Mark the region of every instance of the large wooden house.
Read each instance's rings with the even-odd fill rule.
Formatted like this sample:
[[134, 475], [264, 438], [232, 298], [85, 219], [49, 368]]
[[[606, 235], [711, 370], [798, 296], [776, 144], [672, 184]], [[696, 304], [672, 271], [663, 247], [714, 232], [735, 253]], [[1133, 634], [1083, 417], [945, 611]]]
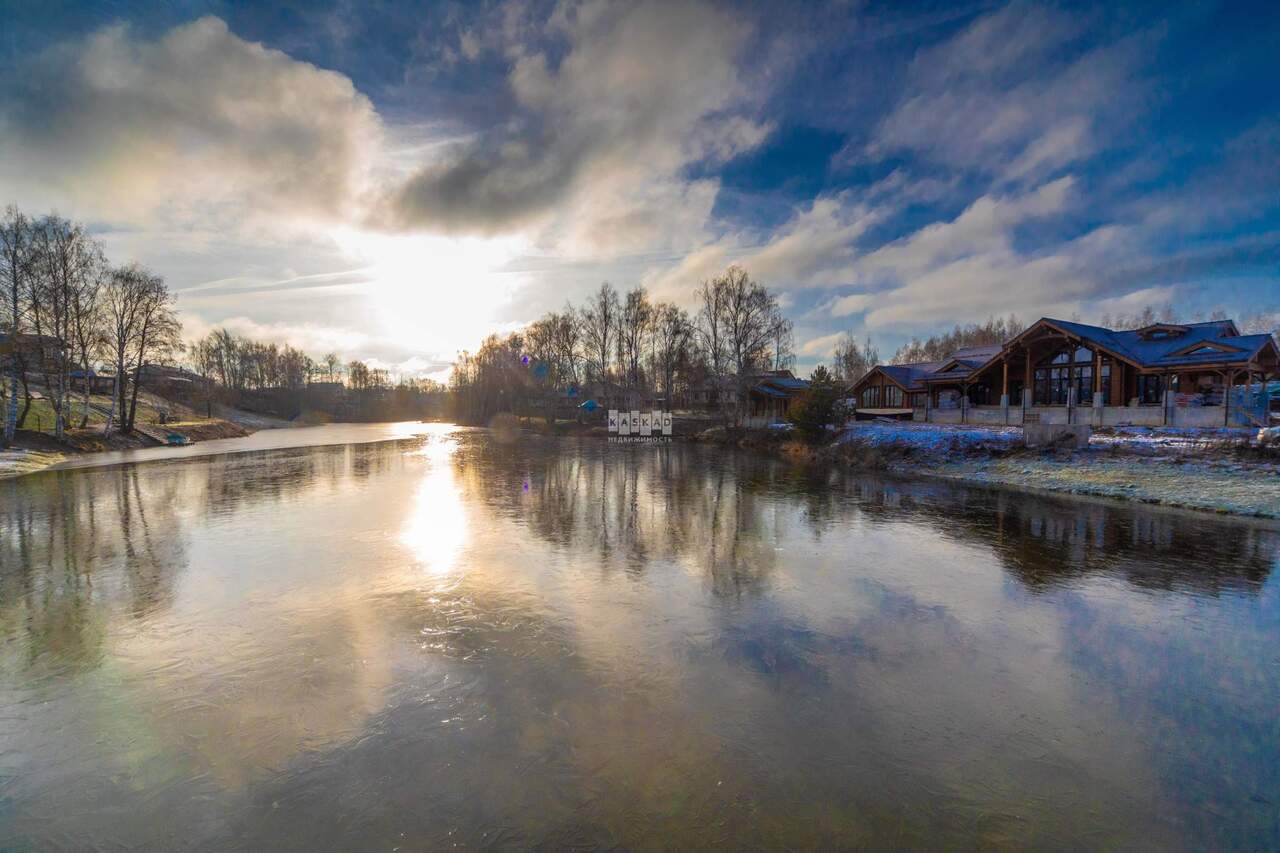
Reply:
[[1202, 427], [1260, 425], [1266, 423], [1266, 381], [1280, 376], [1280, 351], [1270, 334], [1242, 335], [1230, 320], [1185, 324], [1155, 324], [1141, 329], [1120, 331], [1045, 317], [1002, 346], [972, 348], [959, 351], [940, 363], [877, 366], [851, 389], [858, 417], [901, 417], [934, 422], [1016, 424], [1029, 422]]

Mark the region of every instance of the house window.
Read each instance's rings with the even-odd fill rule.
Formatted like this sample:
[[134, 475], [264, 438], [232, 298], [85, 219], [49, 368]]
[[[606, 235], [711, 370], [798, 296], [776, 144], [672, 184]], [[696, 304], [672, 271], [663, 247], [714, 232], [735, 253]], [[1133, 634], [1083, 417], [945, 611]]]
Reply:
[[1082, 405], [1092, 405], [1093, 385], [1093, 365], [1087, 365], [1076, 369], [1075, 374], [1076, 402]]
[[1164, 377], [1160, 375], [1138, 375], [1138, 397], [1140, 404], [1161, 404], [1164, 388]]
[[[1035, 405], [1066, 405], [1071, 389], [1075, 388], [1075, 397], [1078, 404], [1091, 405], [1093, 397], [1094, 365], [1094, 352], [1085, 347], [1063, 349], [1040, 363], [1044, 366], [1034, 370], [1033, 401]], [[1103, 389], [1104, 395], [1109, 394], [1110, 382], [1110, 366], [1104, 366], [1102, 370]]]
[[1065, 405], [1067, 401], [1071, 370], [1067, 367], [1038, 368], [1035, 372], [1034, 402], [1039, 405]]
[[886, 405], [890, 407], [901, 407], [903, 403], [903, 397], [902, 390], [895, 386], [886, 386]]

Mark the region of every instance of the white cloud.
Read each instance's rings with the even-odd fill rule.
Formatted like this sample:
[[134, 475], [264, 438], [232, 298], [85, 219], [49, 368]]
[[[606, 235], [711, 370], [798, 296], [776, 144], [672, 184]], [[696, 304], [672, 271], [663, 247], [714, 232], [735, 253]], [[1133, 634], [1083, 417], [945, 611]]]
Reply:
[[1139, 113], [1142, 89], [1135, 74], [1145, 35], [1108, 44], [1078, 55], [1072, 51], [1072, 40], [1081, 33], [1080, 18], [1045, 7], [1012, 4], [980, 18], [951, 40], [920, 50], [911, 66], [906, 91], [898, 105], [881, 122], [868, 152], [875, 157], [908, 150], [940, 164], [1008, 180], [1039, 180], [1096, 152], [1105, 140], [1115, 141]]
[[492, 233], [526, 228], [544, 233], [542, 240], [573, 256], [606, 255], [623, 251], [691, 247], [707, 237], [704, 230], [719, 185], [714, 179], [685, 180], [684, 167], [708, 158], [722, 160], [761, 143], [769, 129], [741, 112], [751, 95], [734, 62], [751, 30], [741, 17], [704, 3], [627, 2], [592, 1], [560, 4], [540, 34], [561, 37], [567, 49], [557, 61], [549, 51], [526, 51], [521, 41], [507, 46], [515, 58], [507, 80], [516, 101], [516, 112], [446, 151], [416, 173], [391, 199], [384, 216], [397, 227]]
[[821, 358], [830, 357], [844, 336], [843, 332], [826, 335], [809, 339], [799, 347], [799, 355]]
[[56, 205], [77, 216], [144, 226], [217, 223], [224, 230], [249, 220], [254, 228], [284, 219], [344, 217], [358, 198], [382, 129], [374, 108], [347, 78], [237, 37], [217, 18], [208, 17], [176, 28], [156, 40], [146, 40], [122, 25], [101, 30], [81, 40], [55, 46], [29, 62], [0, 95], [0, 176], [19, 200], [41, 206]]

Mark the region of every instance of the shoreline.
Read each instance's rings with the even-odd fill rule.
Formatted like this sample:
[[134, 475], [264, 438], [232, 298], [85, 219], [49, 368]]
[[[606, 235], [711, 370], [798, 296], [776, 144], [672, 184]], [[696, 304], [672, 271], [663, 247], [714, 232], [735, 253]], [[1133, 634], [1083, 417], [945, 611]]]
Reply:
[[[684, 433], [667, 439], [756, 452], [802, 464], [834, 465], [844, 470], [888, 473], [896, 476], [923, 477], [973, 485], [1142, 503], [1200, 512], [1272, 520], [1280, 520], [1280, 452], [1243, 458], [1239, 446], [1221, 438], [1217, 443], [1183, 435], [1165, 436], [1154, 430], [1134, 438], [1106, 436], [1107, 442], [1081, 450], [1029, 449], [1014, 440], [1013, 431], [865, 422], [848, 426], [830, 443], [815, 447], [803, 444], [783, 430], [727, 430], [718, 427]], [[151, 435], [140, 440], [134, 436], [118, 446], [61, 446], [47, 436], [27, 448], [0, 451], [0, 480], [35, 473], [73, 459], [121, 449], [165, 446]], [[187, 435], [191, 442], [248, 437], [261, 430], [215, 418], [197, 423], [146, 426], [141, 432], [164, 430]], [[610, 440], [611, 436], [602, 426], [569, 423], [548, 426], [542, 421], [495, 424], [491, 429], [518, 429], [546, 435]]]
[[60, 441], [46, 433], [19, 429], [15, 447], [0, 449], [0, 479], [36, 473], [71, 459], [105, 453], [167, 446], [163, 436], [174, 434], [184, 436], [189, 444], [222, 439], [249, 437], [258, 429], [221, 418], [208, 418], [195, 421], [180, 421], [169, 424], [138, 424], [130, 434], [117, 433], [108, 438], [93, 430], [69, 430], [67, 436]]
[[1145, 431], [1127, 442], [1104, 433], [1109, 442], [1079, 450], [1027, 448], [1013, 438], [1013, 431], [966, 428], [895, 426], [866, 422], [846, 428], [834, 442], [814, 448], [791, 439], [754, 432], [709, 438], [713, 443], [730, 444], [809, 464], [835, 465], [849, 471], [880, 471], [898, 476], [925, 477], [972, 485], [1015, 489], [1044, 494], [1069, 495], [1133, 502], [1207, 513], [1271, 520], [1280, 519], [1280, 452], [1250, 457], [1228, 439], [1197, 441], [1182, 435], [1168, 437], [1157, 431]]

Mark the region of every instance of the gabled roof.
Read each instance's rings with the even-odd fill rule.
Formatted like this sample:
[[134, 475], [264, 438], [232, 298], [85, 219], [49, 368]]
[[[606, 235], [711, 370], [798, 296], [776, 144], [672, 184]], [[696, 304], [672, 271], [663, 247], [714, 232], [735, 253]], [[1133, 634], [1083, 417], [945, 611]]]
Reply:
[[781, 388], [797, 390], [807, 389], [810, 384], [808, 380], [800, 379], [793, 377], [772, 377], [762, 380], [763, 384], [769, 384]]
[[751, 387], [751, 391], [774, 397], [789, 397], [798, 392], [806, 390], [811, 386], [809, 380], [795, 378], [789, 371], [780, 371], [775, 373], [764, 375]]
[[949, 358], [965, 361], [974, 361], [983, 363], [1001, 352], [1002, 344], [986, 345], [969, 347], [959, 349], [950, 354]]
[[879, 365], [870, 372], [868, 376], [877, 370], [908, 391], [918, 391], [923, 390], [923, 379], [942, 365], [941, 361], [894, 365]]
[[[1045, 318], [1043, 321], [1143, 367], [1194, 365], [1200, 363], [1247, 363], [1270, 339], [1269, 335], [1240, 335], [1233, 321], [1214, 321], [1177, 326], [1159, 323], [1158, 328], [1180, 331], [1170, 337], [1154, 339], [1145, 336], [1153, 327], [1135, 330], [1115, 331], [1079, 323]], [[1193, 351], [1201, 344], [1216, 345], [1227, 349], [1199, 354]]]

